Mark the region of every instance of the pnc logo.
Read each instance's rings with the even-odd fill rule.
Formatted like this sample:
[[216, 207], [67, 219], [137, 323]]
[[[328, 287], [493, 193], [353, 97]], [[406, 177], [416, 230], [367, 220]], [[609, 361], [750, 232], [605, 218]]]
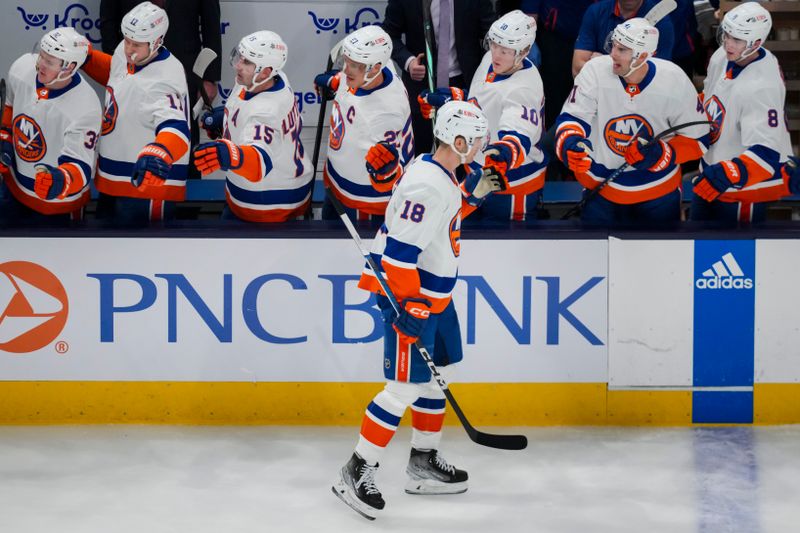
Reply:
[[68, 314], [68, 301], [66, 292], [61, 282], [52, 272], [37, 264], [24, 261], [13, 261], [0, 264], [0, 351], [15, 353], [29, 353], [40, 349], [52, 342], [61, 332], [65, 326]]
[[712, 121], [710, 135], [710, 144], [716, 143], [720, 136], [724, 123], [727, 110], [715, 94], [704, 104], [705, 111], [710, 121]]

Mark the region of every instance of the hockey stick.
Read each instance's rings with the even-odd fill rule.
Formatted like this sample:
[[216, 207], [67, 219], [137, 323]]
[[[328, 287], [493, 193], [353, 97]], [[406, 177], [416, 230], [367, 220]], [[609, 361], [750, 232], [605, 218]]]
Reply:
[[216, 52], [209, 48], [203, 48], [199, 53], [193, 65], [192, 71], [198, 78], [199, 82], [198, 86], [201, 97], [192, 109], [193, 117], [195, 121], [203, 110], [212, 110], [213, 101], [208, 94], [203, 83], [203, 77], [208, 67], [217, 57]]
[[[315, 141], [312, 156], [313, 180], [316, 180], [321, 145], [321, 141], [327, 105], [327, 98], [323, 95], [321, 99], [315, 136]], [[343, 44], [343, 40], [337, 43], [331, 50], [328, 56], [326, 67], [326, 73], [332, 70]], [[308, 208], [306, 215], [310, 215], [312, 208], [312, 202], [309, 202]]]
[[659, 3], [652, 7], [644, 17], [650, 24], [654, 26], [669, 14], [677, 8], [676, 0], [661, 0]]
[[[622, 174], [630, 165], [626, 162], [618, 168], [595, 188], [589, 189], [585, 196], [574, 206], [561, 217], [561, 220], [566, 220], [578, 212], [607, 185], [612, 182]], [[713, 121], [692, 121], [669, 128], [655, 136], [649, 143], [655, 142], [684, 128], [700, 125], [709, 124], [713, 124]]]
[[[414, 343], [429, 369], [433, 378], [442, 390], [471, 440], [478, 444], [493, 448], [509, 450], [521, 450], [527, 448], [527, 438], [522, 435], [502, 435], [485, 433], [478, 430], [471, 425], [450, 391], [447, 383], [437, 369], [430, 354], [419, 339]], [[395, 297], [370, 253], [365, 249], [355, 228], [346, 213], [341, 203], [335, 196], [329, 188], [327, 193], [338, 214], [359, 250], [373, 272], [381, 287], [396, 313], [399, 313], [399, 306]]]
[[[6, 90], [6, 82], [4, 78], [0, 78], [0, 119], [1, 121], [5, 110]], [[10, 167], [12, 162], [8, 161], [6, 157], [0, 157], [0, 161], [4, 166]], [[2, 182], [2, 175], [0, 175], [0, 182]]]
[[[424, 0], [422, 8], [423, 10], [423, 25], [425, 46], [426, 66], [426, 75], [428, 83], [428, 89], [430, 93], [434, 92], [436, 88], [434, 82], [432, 70], [433, 66], [432, 47], [434, 40], [432, 25], [431, 8], [432, 0]], [[436, 111], [432, 108], [431, 123], [432, 130], [434, 130]], [[435, 152], [438, 143], [434, 134], [433, 139], [431, 153]]]

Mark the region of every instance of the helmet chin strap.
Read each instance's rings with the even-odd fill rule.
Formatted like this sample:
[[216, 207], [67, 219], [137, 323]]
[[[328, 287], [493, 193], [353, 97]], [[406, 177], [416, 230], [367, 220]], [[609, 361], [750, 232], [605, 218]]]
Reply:
[[246, 90], [251, 93], [255, 91], [259, 87], [263, 85], [273, 79], [276, 74], [276, 72], [273, 68], [273, 72], [266, 79], [259, 82], [255, 81], [261, 71], [255, 72], [253, 76], [253, 80]]
[[737, 63], [750, 57], [758, 51], [761, 47], [760, 45], [758, 46], [753, 46], [748, 49], [747, 47], [734, 62]]
[[365, 86], [369, 84], [375, 79], [379, 76], [382, 71], [382, 68], [377, 70], [377, 72], [372, 76], [368, 76], [368, 72], [374, 68], [374, 66], [379, 64], [381, 63], [375, 63], [367, 68], [365, 73], [364, 84]]
[[640, 62], [640, 64], [634, 67], [634, 63], [639, 59], [638, 57], [633, 59], [629, 68], [628, 72], [620, 76], [624, 79], [628, 77], [634, 73], [635, 71], [639, 69], [646, 64], [646, 59]]

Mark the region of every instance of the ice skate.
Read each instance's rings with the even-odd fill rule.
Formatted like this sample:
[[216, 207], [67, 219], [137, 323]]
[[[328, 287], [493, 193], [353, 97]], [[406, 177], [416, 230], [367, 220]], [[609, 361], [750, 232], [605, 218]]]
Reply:
[[374, 520], [379, 512], [384, 508], [385, 502], [375, 484], [374, 477], [379, 464], [371, 466], [355, 452], [348, 462], [340, 470], [339, 478], [332, 487], [332, 491], [343, 501], [361, 515], [370, 520]]
[[457, 494], [466, 492], [468, 476], [467, 472], [456, 468], [448, 463], [437, 450], [422, 451], [412, 448], [406, 472], [409, 478], [404, 491], [410, 494]]

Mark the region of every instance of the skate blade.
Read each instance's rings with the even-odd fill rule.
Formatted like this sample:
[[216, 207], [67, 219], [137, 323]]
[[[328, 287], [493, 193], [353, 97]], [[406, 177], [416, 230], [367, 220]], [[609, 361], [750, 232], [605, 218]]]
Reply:
[[335, 485], [331, 487], [332, 492], [342, 501], [360, 515], [369, 520], [375, 520], [376, 516], [368, 514], [367, 512], [359, 508], [358, 504], [351, 499], [345, 488], [339, 488]]
[[420, 495], [448, 495], [465, 493], [468, 489], [467, 482], [451, 483], [443, 483], [438, 481], [426, 479], [422, 480], [409, 479], [405, 487], [405, 492], [409, 494]]

